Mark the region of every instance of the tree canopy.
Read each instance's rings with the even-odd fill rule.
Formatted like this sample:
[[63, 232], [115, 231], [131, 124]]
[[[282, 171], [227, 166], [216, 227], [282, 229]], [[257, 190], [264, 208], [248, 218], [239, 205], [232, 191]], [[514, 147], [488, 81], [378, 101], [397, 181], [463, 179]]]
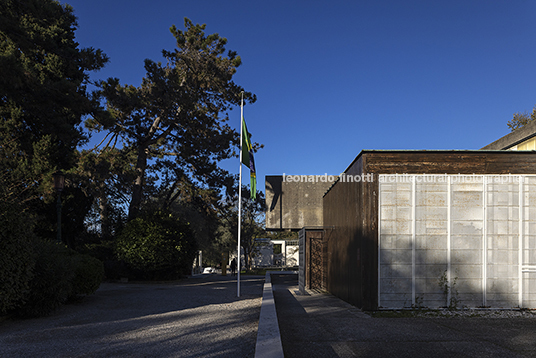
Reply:
[[[105, 113], [99, 102], [97, 94], [88, 90], [89, 72], [102, 68], [108, 59], [101, 51], [91, 48], [81, 49], [75, 40], [76, 20], [71, 7], [52, 0], [0, 0], [0, 237], [0, 282], [0, 313], [15, 310], [20, 314], [45, 314], [63, 302], [72, 294], [86, 294], [96, 290], [102, 279], [101, 275], [92, 273], [102, 273], [103, 265], [98, 260], [80, 256], [55, 243], [46, 243], [36, 236], [46, 239], [49, 232], [55, 232], [56, 211], [51, 209], [52, 173], [57, 170], [70, 171], [75, 166], [78, 153], [76, 148], [88, 139], [81, 125], [83, 117], [90, 114], [96, 118]], [[72, 185], [65, 189], [64, 196], [69, 198], [70, 205], [66, 205], [62, 215], [68, 227], [69, 240], [84, 229], [84, 222], [89, 200], [70, 179]]]
[[[227, 40], [217, 34], [205, 34], [205, 25], [195, 25], [185, 18], [183, 31], [172, 25], [170, 30], [176, 41], [176, 49], [163, 51], [164, 62], [144, 60], [146, 74], [139, 87], [122, 84], [115, 78], [92, 83], [89, 74], [102, 68], [108, 61], [107, 55], [94, 48], [81, 48], [75, 40], [76, 20], [73, 8], [53, 0], [0, 0], [0, 168], [0, 204], [0, 219], [11, 220], [7, 213], [29, 223], [25, 230], [11, 230], [5, 242], [12, 246], [5, 252], [17, 250], [26, 231], [45, 240], [54, 240], [58, 222], [52, 192], [52, 173], [60, 169], [68, 175], [61, 199], [63, 241], [72, 248], [94, 254], [103, 260], [118, 262], [116, 241], [126, 226], [125, 206], [131, 223], [141, 212], [140, 218], [155, 221], [148, 213], [155, 212], [169, 213], [190, 227], [184, 234], [186, 240], [212, 252], [216, 258], [213, 241], [222, 219], [226, 216], [224, 196], [231, 197], [236, 193], [236, 177], [220, 167], [220, 161], [238, 155], [239, 134], [228, 124], [230, 110], [239, 105], [243, 94], [246, 103], [253, 103], [257, 98], [232, 81], [241, 61], [236, 52], [226, 50]], [[92, 150], [81, 150], [95, 130], [106, 134], [102, 143]], [[35, 252], [43, 265], [56, 258]], [[14, 286], [14, 293], [26, 291], [27, 285]], [[192, 258], [186, 257], [181, 264], [187, 267]], [[23, 272], [15, 265], [9, 270]]]
[[[205, 25], [194, 25], [189, 19], [185, 19], [185, 32], [173, 26], [169, 29], [176, 40], [177, 48], [172, 51], [163, 50], [164, 63], [145, 60], [146, 75], [140, 86], [121, 85], [115, 77], [101, 83], [102, 93], [107, 98], [107, 107], [111, 115], [107, 120], [96, 118], [87, 121], [88, 128], [108, 131], [108, 142], [111, 146], [119, 139], [123, 144], [123, 150], [130, 152], [134, 156], [129, 219], [136, 217], [143, 203], [145, 186], [152, 180], [163, 179], [156, 176], [165, 168], [164, 185], [171, 191], [176, 190], [180, 183], [187, 181], [211, 187], [229, 186], [233, 179], [219, 167], [218, 162], [233, 156], [239, 139], [237, 132], [228, 125], [228, 110], [239, 103], [242, 88], [233, 82], [232, 78], [241, 63], [240, 57], [233, 51], [225, 52], [226, 39], [217, 34], [205, 35]], [[246, 92], [244, 98], [250, 103], [255, 101], [255, 96]]]
[[98, 118], [100, 106], [97, 97], [88, 91], [89, 72], [102, 68], [109, 59], [100, 51], [92, 48], [80, 49], [75, 39], [76, 18], [71, 7], [51, 0], [1, 0], [0, 6], [0, 166], [6, 169], [3, 174], [23, 193], [26, 198], [50, 188], [50, 174], [57, 169], [69, 169], [74, 165], [76, 147], [87, 139], [80, 125], [84, 116], [90, 114]]
[[507, 123], [508, 127], [513, 131], [519, 128], [524, 126], [529, 123], [535, 120], [536, 120], [536, 105], [533, 110], [530, 114], [526, 111], [524, 112], [517, 112], [513, 114], [513, 118]]

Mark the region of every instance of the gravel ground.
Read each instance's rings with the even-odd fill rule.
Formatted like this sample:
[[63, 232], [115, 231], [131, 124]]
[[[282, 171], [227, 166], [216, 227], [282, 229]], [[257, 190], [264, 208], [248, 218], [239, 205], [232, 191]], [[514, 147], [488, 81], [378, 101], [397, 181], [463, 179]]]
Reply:
[[103, 283], [97, 292], [78, 303], [66, 305], [50, 316], [36, 319], [18, 320], [6, 319], [0, 322], [0, 357], [195, 357], [253, 357], [262, 297], [263, 276], [241, 276], [241, 298], [236, 297], [236, 282], [233, 277], [216, 275], [201, 275], [181, 281], [170, 283]]

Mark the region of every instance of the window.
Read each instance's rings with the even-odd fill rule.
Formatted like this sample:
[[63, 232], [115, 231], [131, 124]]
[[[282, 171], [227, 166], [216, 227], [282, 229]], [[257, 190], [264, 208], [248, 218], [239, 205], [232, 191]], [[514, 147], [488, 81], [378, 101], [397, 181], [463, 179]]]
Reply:
[[281, 254], [282, 252], [282, 244], [274, 244], [273, 247], [273, 254], [276, 255]]

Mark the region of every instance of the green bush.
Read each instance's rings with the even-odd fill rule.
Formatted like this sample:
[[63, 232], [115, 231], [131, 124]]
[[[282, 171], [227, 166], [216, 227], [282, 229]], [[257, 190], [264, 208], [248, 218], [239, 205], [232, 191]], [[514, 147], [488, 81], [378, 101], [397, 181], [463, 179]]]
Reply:
[[33, 278], [30, 282], [30, 290], [23, 305], [16, 310], [17, 314], [24, 317], [36, 317], [48, 315], [64, 303], [70, 298], [75, 298], [79, 296], [94, 293], [98, 288], [104, 276], [104, 269], [101, 261], [88, 255], [80, 254], [59, 244], [36, 240], [34, 245], [38, 254], [36, 258]]
[[29, 283], [33, 276], [33, 270], [35, 263], [35, 253], [33, 245], [34, 240], [33, 229], [33, 222], [31, 218], [13, 206], [4, 204], [0, 208], [0, 314], [5, 313], [15, 308], [23, 302], [30, 289]]
[[30, 291], [27, 297], [25, 304], [17, 310], [18, 314], [25, 317], [32, 317], [48, 315], [66, 301], [72, 293], [72, 281], [75, 276], [75, 265], [67, 248], [61, 245], [37, 240], [35, 244], [36, 249], [38, 253], [34, 269], [34, 276], [30, 283]]
[[80, 247], [78, 251], [98, 259], [103, 263], [104, 267], [105, 279], [112, 280], [116, 280], [122, 277], [128, 277], [128, 270], [124, 262], [118, 260], [115, 251], [115, 241], [108, 239], [99, 242], [91, 243], [87, 243]]
[[190, 271], [196, 252], [196, 243], [188, 224], [163, 212], [155, 212], [144, 215], [129, 222], [119, 236], [116, 247], [118, 258], [124, 261], [144, 278], [161, 279], [175, 279]]
[[70, 297], [76, 297], [82, 295], [86, 295], [94, 293], [99, 287], [104, 277], [104, 267], [101, 261], [88, 255], [72, 253], [71, 258], [74, 264], [75, 270], [75, 274], [72, 283], [72, 289]]

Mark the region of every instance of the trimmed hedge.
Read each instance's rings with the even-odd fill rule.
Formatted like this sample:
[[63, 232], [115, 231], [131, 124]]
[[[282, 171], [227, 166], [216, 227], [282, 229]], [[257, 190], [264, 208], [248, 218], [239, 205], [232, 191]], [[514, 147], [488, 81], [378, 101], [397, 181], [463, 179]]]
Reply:
[[40, 241], [35, 244], [38, 253], [34, 269], [34, 276], [30, 283], [30, 291], [23, 305], [16, 310], [17, 314], [24, 317], [36, 317], [48, 315], [71, 298], [94, 293], [98, 288], [104, 276], [104, 268], [101, 261], [88, 255], [82, 255], [59, 244]]
[[196, 252], [197, 246], [191, 230], [189, 224], [185, 223], [169, 214], [160, 211], [146, 214], [129, 222], [118, 237], [116, 249], [118, 257], [126, 263], [142, 278], [149, 279], [176, 279], [190, 272]]
[[24, 212], [17, 204], [0, 200], [0, 315], [12, 313], [28, 317], [47, 315], [62, 304], [68, 299], [96, 292], [104, 276], [104, 268], [102, 262], [88, 255], [82, 255], [61, 245], [40, 240], [34, 235], [34, 221], [32, 217]]
[[83, 254], [75, 254], [77, 253], [71, 255], [71, 260], [73, 261], [75, 269], [75, 274], [72, 283], [72, 289], [70, 297], [76, 297], [82, 295], [86, 295], [94, 293], [99, 288], [100, 284], [104, 278], [104, 266], [101, 261], [91, 256]]
[[35, 261], [34, 238], [32, 221], [29, 216], [13, 208], [3, 204], [0, 210], [0, 314], [4, 314], [20, 305], [24, 300], [30, 289], [30, 281], [33, 276]]
[[38, 253], [34, 270], [34, 276], [30, 283], [31, 290], [24, 305], [19, 308], [16, 313], [21, 316], [26, 317], [46, 316], [63, 304], [69, 297], [72, 291], [72, 281], [75, 276], [74, 263], [70, 258], [69, 252], [67, 248], [58, 244], [54, 244], [41, 241], [37, 241], [36, 246]]

